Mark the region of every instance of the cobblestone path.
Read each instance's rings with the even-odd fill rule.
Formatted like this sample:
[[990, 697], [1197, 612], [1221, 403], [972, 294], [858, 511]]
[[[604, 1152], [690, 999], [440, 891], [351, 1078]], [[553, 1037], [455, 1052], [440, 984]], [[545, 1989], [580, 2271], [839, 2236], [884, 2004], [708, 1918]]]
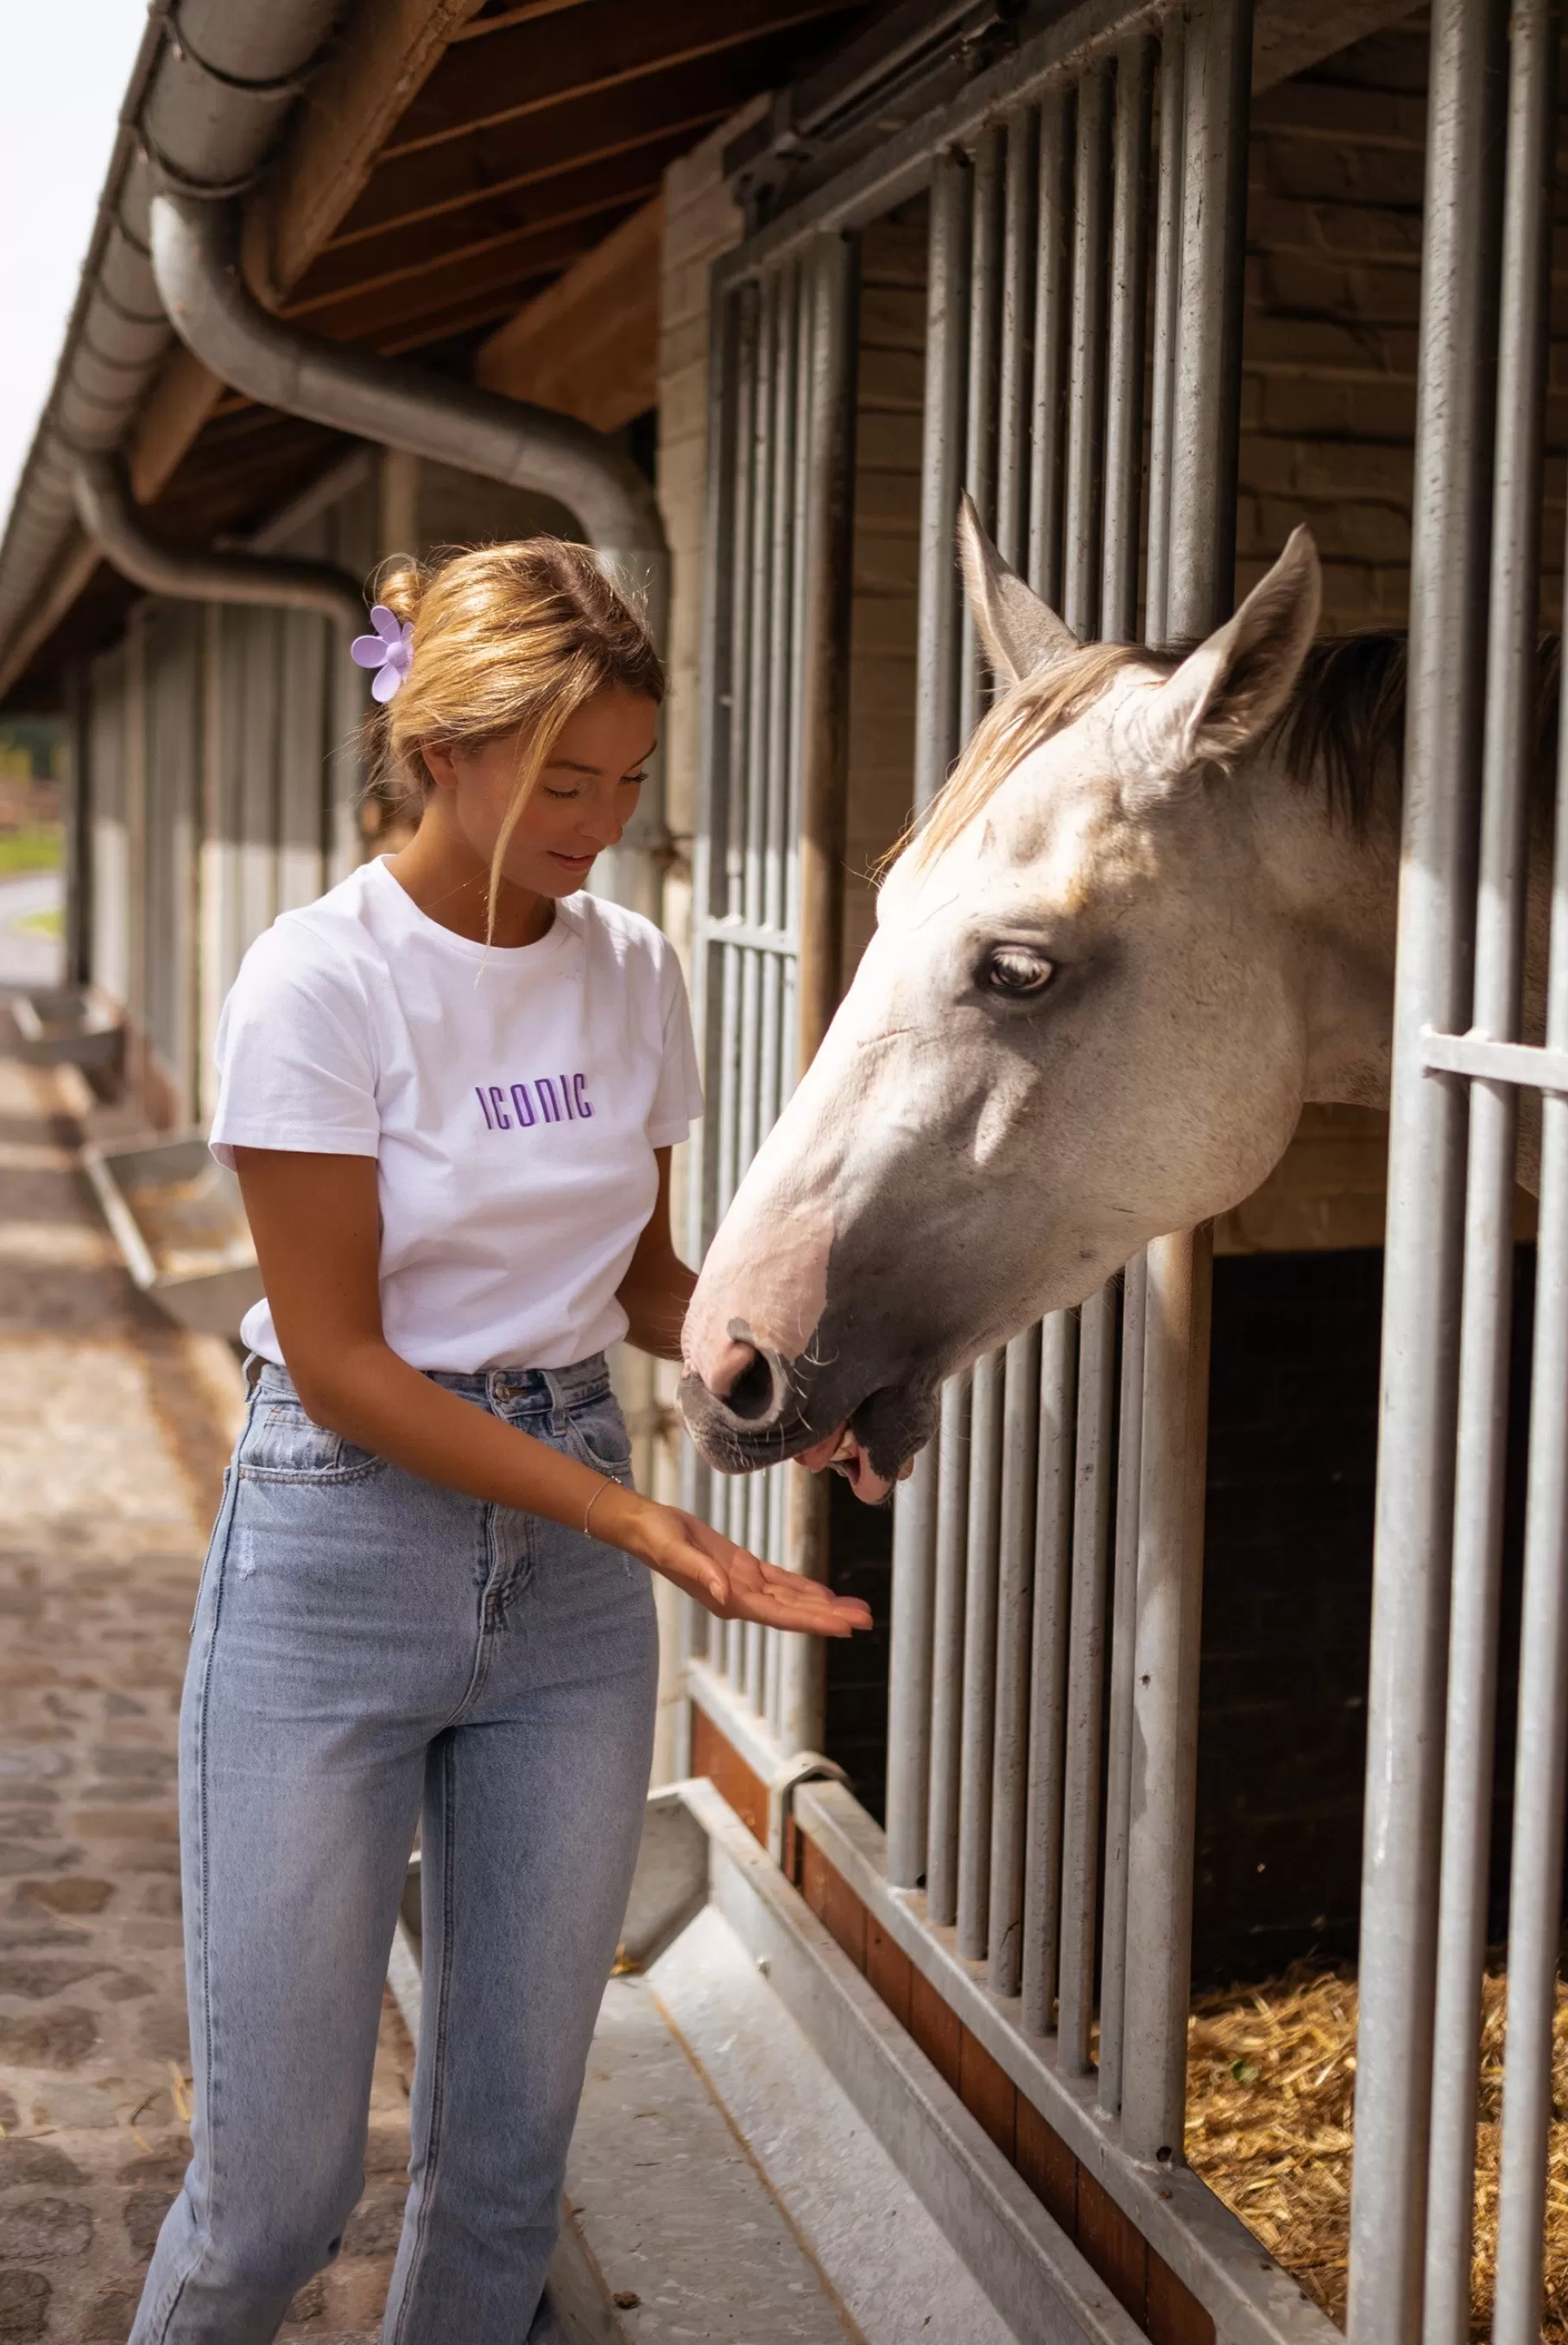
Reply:
[[[70, 1078], [34, 1072], [0, 1055], [0, 2340], [125, 2340], [155, 2235], [188, 2154], [189, 2066], [182, 1981], [175, 1788], [176, 1721], [190, 1611], [233, 1419], [237, 1379], [220, 1345], [179, 1335], [142, 1302], [123, 1273], [75, 1165]], [[404, 2192], [411, 2046], [389, 1998], [377, 2066], [366, 2193], [350, 2224], [341, 2260], [297, 2298], [283, 2335], [326, 2345], [369, 2345], [378, 2330]]]

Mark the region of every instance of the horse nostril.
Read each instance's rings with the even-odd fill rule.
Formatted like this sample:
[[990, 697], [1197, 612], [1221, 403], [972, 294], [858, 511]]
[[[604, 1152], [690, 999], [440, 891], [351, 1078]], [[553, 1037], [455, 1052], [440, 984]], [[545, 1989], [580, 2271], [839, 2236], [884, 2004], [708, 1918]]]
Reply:
[[735, 1379], [723, 1397], [725, 1406], [731, 1416], [744, 1423], [756, 1423], [772, 1416], [776, 1403], [776, 1378], [772, 1365], [766, 1355], [754, 1351], [750, 1361]]

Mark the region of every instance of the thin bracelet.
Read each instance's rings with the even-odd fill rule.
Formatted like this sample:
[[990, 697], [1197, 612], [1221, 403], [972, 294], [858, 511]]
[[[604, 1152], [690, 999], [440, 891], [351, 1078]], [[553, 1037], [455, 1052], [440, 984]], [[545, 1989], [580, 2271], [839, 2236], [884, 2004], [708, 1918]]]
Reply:
[[584, 1518], [583, 1531], [585, 1536], [589, 1536], [589, 1523], [594, 1505], [608, 1487], [615, 1487], [606, 1477], [601, 1477], [596, 1487], [588, 1500]]

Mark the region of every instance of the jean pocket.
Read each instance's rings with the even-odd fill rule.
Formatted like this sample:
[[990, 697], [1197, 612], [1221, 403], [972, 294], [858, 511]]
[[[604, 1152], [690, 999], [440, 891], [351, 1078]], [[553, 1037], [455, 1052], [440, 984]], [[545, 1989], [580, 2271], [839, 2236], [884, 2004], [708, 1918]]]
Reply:
[[290, 1482], [357, 1481], [381, 1471], [385, 1461], [313, 1421], [297, 1400], [270, 1401], [253, 1411], [236, 1460], [241, 1478], [257, 1481]]
[[632, 1463], [631, 1440], [621, 1408], [613, 1395], [607, 1394], [570, 1411], [567, 1420], [568, 1435], [583, 1461], [595, 1470], [623, 1483], [629, 1481]]

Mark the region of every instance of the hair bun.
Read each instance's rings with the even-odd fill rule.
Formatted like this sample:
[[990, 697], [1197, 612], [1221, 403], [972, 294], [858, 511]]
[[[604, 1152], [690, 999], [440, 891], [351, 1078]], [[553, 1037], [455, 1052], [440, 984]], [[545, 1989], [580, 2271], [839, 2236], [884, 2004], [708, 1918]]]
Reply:
[[415, 621], [427, 581], [416, 558], [402, 553], [388, 557], [378, 568], [372, 578], [369, 600], [387, 606], [402, 624]]

